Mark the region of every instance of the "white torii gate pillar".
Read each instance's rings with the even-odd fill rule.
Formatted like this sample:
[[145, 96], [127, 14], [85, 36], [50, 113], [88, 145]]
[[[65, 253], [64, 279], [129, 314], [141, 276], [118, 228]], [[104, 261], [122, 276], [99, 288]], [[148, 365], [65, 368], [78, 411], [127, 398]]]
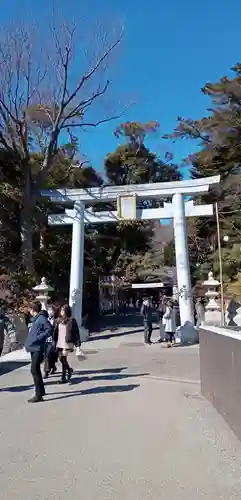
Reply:
[[84, 271], [84, 207], [85, 209], [84, 203], [80, 201], [76, 201], [74, 205], [73, 216], [72, 242], [71, 255], [70, 283], [69, 292], [69, 304], [72, 308], [73, 314], [81, 328], [82, 324], [82, 310]]
[[174, 230], [175, 246], [176, 262], [177, 280], [180, 312], [181, 324], [183, 325], [187, 322], [193, 324], [194, 320], [193, 315], [193, 306], [191, 294], [191, 287], [190, 270], [188, 248], [187, 231], [184, 197], [182, 193], [177, 193], [172, 197], [173, 213], [173, 220]]

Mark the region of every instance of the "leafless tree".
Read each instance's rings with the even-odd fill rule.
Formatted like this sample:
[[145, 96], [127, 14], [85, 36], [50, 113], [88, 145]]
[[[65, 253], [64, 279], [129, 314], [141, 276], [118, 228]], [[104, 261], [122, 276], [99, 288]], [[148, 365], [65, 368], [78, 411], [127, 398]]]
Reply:
[[[21, 228], [23, 265], [30, 271], [33, 267], [32, 256], [32, 219], [39, 193], [39, 188], [43, 186], [59, 152], [61, 144], [68, 134], [70, 142], [75, 129], [85, 130], [89, 127], [96, 127], [101, 124], [119, 117], [124, 112], [117, 109], [108, 111], [108, 105], [104, 98], [111, 85], [110, 73], [112, 56], [122, 40], [124, 32], [121, 28], [116, 36], [108, 34], [101, 25], [94, 32], [88, 46], [80, 46], [79, 41], [80, 26], [76, 23], [57, 26], [54, 19], [43, 40], [43, 34], [34, 26], [18, 26], [7, 30], [0, 41], [0, 147], [10, 153], [23, 173], [23, 194], [21, 202]], [[43, 158], [42, 168], [35, 173], [31, 166], [31, 156], [32, 152], [40, 152]]]

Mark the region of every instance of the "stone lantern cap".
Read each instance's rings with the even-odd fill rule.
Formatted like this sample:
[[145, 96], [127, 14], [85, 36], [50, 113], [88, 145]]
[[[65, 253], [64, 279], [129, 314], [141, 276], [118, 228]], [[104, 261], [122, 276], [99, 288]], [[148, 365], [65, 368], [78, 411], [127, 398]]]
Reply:
[[49, 284], [48, 286], [47, 281], [45, 277], [44, 276], [41, 280], [40, 284], [33, 287], [33, 290], [40, 293], [47, 294], [52, 291], [53, 291], [53, 289]]
[[208, 280], [204, 281], [203, 284], [205, 286], [213, 287], [217, 287], [221, 284], [220, 283], [219, 281], [214, 279], [213, 274], [214, 273], [210, 271], [208, 274]]

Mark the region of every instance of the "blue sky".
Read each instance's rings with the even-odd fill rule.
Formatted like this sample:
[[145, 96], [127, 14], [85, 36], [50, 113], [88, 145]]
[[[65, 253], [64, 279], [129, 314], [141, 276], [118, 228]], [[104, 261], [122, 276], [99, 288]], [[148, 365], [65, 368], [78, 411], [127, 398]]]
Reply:
[[[200, 88], [208, 81], [213, 81], [224, 75], [230, 74], [230, 67], [241, 60], [240, 35], [241, 3], [237, 0], [204, 0], [200, 2], [196, 0], [152, 0], [148, 2], [141, 0], [59, 0], [54, 3], [60, 7], [62, 19], [75, 18], [79, 23], [81, 32], [83, 24], [80, 18], [83, 14], [91, 31], [92, 17], [98, 19], [104, 19], [109, 27], [123, 23], [125, 27], [125, 37], [121, 50], [117, 55], [116, 67], [113, 72], [113, 87], [115, 95], [120, 95], [123, 103], [127, 103], [134, 98], [135, 104], [121, 121], [131, 120], [140, 121], [157, 120], [160, 124], [160, 133], [149, 142], [152, 147], [161, 157], [170, 149], [175, 155], [175, 161], [179, 162], [193, 150], [194, 143], [180, 142], [174, 146], [160, 140], [161, 134], [171, 131], [175, 125], [177, 116], [196, 118], [202, 117], [210, 103], [208, 99], [200, 93]], [[111, 122], [81, 135], [80, 139], [83, 151], [90, 159], [94, 167], [101, 171], [106, 154], [116, 148], [120, 142], [113, 136], [113, 130], [118, 123]], [[43, 0], [37, 3], [27, 0], [1, 0], [1, 22], [5, 23], [23, 18], [40, 22], [43, 35], [50, 14], [51, 0]]]

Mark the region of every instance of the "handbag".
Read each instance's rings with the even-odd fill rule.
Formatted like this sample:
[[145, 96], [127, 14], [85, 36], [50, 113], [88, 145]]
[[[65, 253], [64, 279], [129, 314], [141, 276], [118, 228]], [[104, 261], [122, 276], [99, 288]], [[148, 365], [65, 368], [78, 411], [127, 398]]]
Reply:
[[79, 361], [82, 361], [86, 359], [86, 355], [83, 350], [82, 350], [80, 346], [77, 346], [76, 349], [75, 354], [76, 352], [76, 356]]

